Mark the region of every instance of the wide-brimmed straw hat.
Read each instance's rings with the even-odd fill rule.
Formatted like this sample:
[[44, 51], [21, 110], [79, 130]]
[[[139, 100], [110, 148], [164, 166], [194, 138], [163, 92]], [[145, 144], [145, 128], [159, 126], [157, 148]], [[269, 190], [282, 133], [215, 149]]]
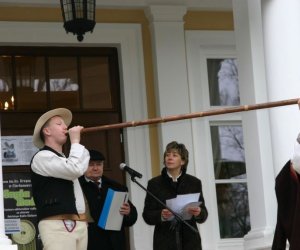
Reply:
[[37, 148], [41, 148], [44, 146], [44, 142], [42, 140], [40, 136], [40, 131], [44, 124], [51, 118], [55, 116], [60, 116], [64, 121], [67, 127], [68, 126], [69, 126], [72, 120], [72, 115], [71, 111], [65, 108], [58, 108], [49, 111], [45, 113], [40, 117], [36, 123], [34, 130], [33, 137], [33, 143]]

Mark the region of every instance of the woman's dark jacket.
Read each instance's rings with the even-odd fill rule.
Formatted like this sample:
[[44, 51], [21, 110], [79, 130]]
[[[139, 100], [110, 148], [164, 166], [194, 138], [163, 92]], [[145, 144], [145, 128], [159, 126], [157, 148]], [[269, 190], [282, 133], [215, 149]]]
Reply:
[[300, 188], [299, 175], [295, 171], [291, 165], [291, 161], [288, 161], [277, 176], [276, 178], [275, 187], [276, 194], [278, 206], [277, 215], [277, 222], [273, 241], [272, 250], [285, 250], [287, 239], [290, 245], [290, 250], [300, 250]]
[[199, 201], [201, 201], [201, 214], [197, 217], [192, 217], [192, 219], [187, 221], [190, 225], [196, 229], [197, 233], [192, 230], [186, 225], [182, 223], [173, 224], [177, 220], [171, 221], [162, 221], [161, 215], [161, 211], [165, 208], [148, 194], [146, 195], [143, 216], [146, 223], [150, 225], [155, 225], [153, 244], [153, 250], [178, 250], [178, 237], [176, 237], [176, 229], [174, 229], [174, 225], [179, 228], [179, 232], [182, 250], [202, 250], [200, 235], [198, 231], [196, 223], [204, 223], [208, 216], [203, 195], [201, 181], [195, 177], [185, 173], [184, 169], [180, 178], [179, 176], [178, 182], [174, 182], [167, 174], [166, 168], [164, 168], [160, 176], [154, 178], [149, 181], [147, 189], [165, 204], [167, 199], [175, 198], [178, 195], [194, 193], [200, 193]]
[[126, 249], [125, 231], [124, 227], [128, 227], [133, 225], [137, 219], [137, 211], [134, 205], [129, 201], [128, 202], [130, 206], [130, 214], [124, 217], [121, 231], [104, 230], [97, 226], [98, 222], [104, 203], [108, 189], [110, 188], [116, 191], [121, 191], [128, 192], [127, 187], [120, 184], [102, 175], [101, 190], [93, 182], [87, 182], [83, 175], [79, 179], [81, 186], [88, 204], [91, 216], [95, 222], [89, 223], [88, 230], [88, 250], [121, 250]]

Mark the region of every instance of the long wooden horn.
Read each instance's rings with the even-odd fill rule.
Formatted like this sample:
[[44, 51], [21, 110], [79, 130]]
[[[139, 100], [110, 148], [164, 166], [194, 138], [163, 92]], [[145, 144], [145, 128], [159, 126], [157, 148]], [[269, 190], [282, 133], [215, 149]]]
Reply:
[[86, 128], [82, 129], [82, 133], [92, 132], [104, 130], [117, 129], [129, 127], [133, 127], [153, 124], [171, 122], [169, 121], [174, 121], [187, 119], [203, 117], [208, 116], [218, 115], [230, 113], [242, 112], [260, 109], [270, 108], [274, 107], [291, 105], [294, 104], [298, 104], [299, 98], [295, 99], [291, 99], [272, 102], [263, 103], [251, 105], [246, 105], [226, 108], [222, 108], [213, 110], [185, 114], [170, 116], [153, 118], [145, 120], [139, 121], [131, 121], [122, 123], [106, 125], [99, 126]]

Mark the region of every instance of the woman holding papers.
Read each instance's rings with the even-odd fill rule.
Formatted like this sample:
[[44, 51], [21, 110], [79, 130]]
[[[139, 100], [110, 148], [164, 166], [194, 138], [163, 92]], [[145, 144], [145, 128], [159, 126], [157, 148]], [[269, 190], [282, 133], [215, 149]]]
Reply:
[[[204, 223], [208, 216], [202, 191], [202, 185], [199, 179], [186, 173], [186, 169], [188, 164], [188, 151], [184, 145], [173, 141], [167, 145], [164, 154], [164, 167], [160, 175], [151, 179], [148, 183], [147, 189], [161, 201], [166, 204], [169, 203], [169, 205], [175, 204], [174, 208], [169, 207], [183, 218], [197, 231], [197, 233], [180, 221], [166, 208], [148, 194], [146, 195], [143, 216], [146, 223], [150, 225], [155, 225], [153, 244], [153, 250], [202, 250], [200, 235], [198, 231], [196, 223]], [[191, 203], [190, 206], [186, 204]], [[179, 207], [181, 203], [182, 208]]]
[[120, 230], [106, 230], [99, 227], [98, 224], [99, 219], [102, 212], [106, 197], [109, 189], [116, 191], [128, 192], [128, 188], [104, 176], [103, 175], [104, 157], [101, 152], [94, 150], [89, 150], [90, 158], [89, 166], [84, 175], [79, 180], [86, 199], [88, 210], [89, 208], [88, 219], [88, 250], [126, 250], [125, 232], [125, 228], [133, 225], [137, 219], [137, 211], [134, 205], [129, 201], [125, 201], [120, 206], [115, 217], [120, 217], [119, 214], [123, 215], [123, 221]]

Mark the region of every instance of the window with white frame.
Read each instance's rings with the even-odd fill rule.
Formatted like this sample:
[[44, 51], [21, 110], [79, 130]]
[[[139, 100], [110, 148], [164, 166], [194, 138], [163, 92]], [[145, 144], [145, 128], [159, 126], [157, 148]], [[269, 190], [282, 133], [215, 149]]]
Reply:
[[[247, 234], [250, 229], [250, 220], [248, 199], [247, 180], [245, 161], [243, 137], [242, 125], [241, 121], [219, 120], [217, 116], [209, 121], [213, 161], [214, 176], [218, 215], [219, 221], [219, 230], [221, 239], [228, 238], [239, 238]], [[237, 59], [233, 58], [207, 58], [207, 74], [210, 106], [235, 106], [240, 104], [238, 81]]]
[[[244, 147], [242, 115], [237, 112], [228, 114], [209, 116], [193, 120], [193, 128], [195, 151], [195, 158], [197, 165], [196, 173], [203, 183], [204, 194], [208, 193], [211, 195], [205, 197], [209, 213], [209, 217], [202, 234], [204, 241], [203, 247], [210, 249], [225, 249], [236, 250], [244, 248], [242, 239], [251, 229], [249, 208], [247, 174]], [[240, 99], [238, 75], [238, 64], [235, 47], [234, 32], [228, 31], [202, 31], [196, 32], [188, 31], [186, 37], [188, 72], [191, 101], [191, 111], [195, 112], [226, 108], [240, 105]]]
[[222, 123], [218, 124], [211, 123], [210, 125], [214, 167], [215, 183], [218, 211], [220, 238], [236, 238], [243, 237], [250, 229], [250, 222], [247, 185], [246, 176], [246, 169], [245, 165], [243, 143], [242, 128], [241, 124], [232, 124], [230, 125]]
[[[247, 180], [245, 161], [243, 136], [242, 125], [241, 121], [219, 120], [217, 116], [209, 121], [213, 160], [214, 176], [219, 224], [220, 238], [239, 238], [247, 234], [250, 229], [250, 220], [248, 199]], [[210, 106], [236, 106], [240, 104], [240, 99], [238, 81], [237, 59], [233, 58], [207, 58], [207, 74]]]

